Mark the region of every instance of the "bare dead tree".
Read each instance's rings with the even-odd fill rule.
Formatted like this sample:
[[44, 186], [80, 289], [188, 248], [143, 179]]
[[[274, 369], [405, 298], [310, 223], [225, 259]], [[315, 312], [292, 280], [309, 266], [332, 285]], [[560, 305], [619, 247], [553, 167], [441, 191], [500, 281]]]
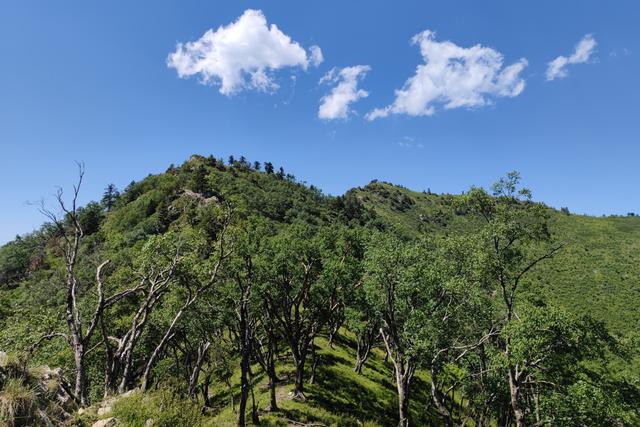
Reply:
[[65, 334], [58, 332], [45, 334], [36, 345], [46, 339], [62, 337], [68, 342], [74, 355], [75, 371], [74, 395], [80, 405], [85, 407], [88, 403], [85, 364], [86, 355], [90, 350], [88, 346], [96, 329], [101, 322], [104, 310], [137, 290], [129, 289], [117, 293], [107, 298], [104, 295], [104, 287], [101, 276], [102, 270], [109, 262], [108, 260], [101, 263], [96, 269], [95, 277], [97, 297], [97, 301], [92, 315], [85, 330], [78, 299], [79, 284], [76, 272], [81, 241], [84, 235], [79, 216], [78, 198], [85, 172], [83, 163], [78, 163], [78, 181], [73, 187], [72, 197], [69, 203], [65, 202], [62, 189], [58, 189], [56, 194], [57, 204], [63, 213], [62, 217], [49, 209], [41, 201], [40, 212], [48, 218], [57, 230], [63, 241], [63, 248], [65, 264], [65, 284], [66, 288], [65, 311], [65, 319], [69, 333]]

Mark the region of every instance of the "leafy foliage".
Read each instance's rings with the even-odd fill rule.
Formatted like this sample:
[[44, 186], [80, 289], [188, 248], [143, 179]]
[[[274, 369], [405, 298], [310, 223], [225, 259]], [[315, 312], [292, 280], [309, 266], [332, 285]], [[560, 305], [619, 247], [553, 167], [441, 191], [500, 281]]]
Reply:
[[[65, 241], [76, 222], [82, 231], [73, 275], [80, 319], [94, 319], [95, 333], [86, 339], [86, 392], [94, 403], [105, 394], [141, 387], [155, 390], [121, 399], [114, 408], [114, 415], [127, 425], [143, 425], [152, 418], [155, 425], [202, 425], [231, 422], [240, 407], [240, 424], [249, 410], [255, 422], [281, 424], [290, 419], [348, 425], [366, 421], [383, 425], [400, 423], [502, 425], [529, 423], [572, 426], [590, 424], [635, 425], [638, 421], [637, 337], [631, 332], [638, 325], [637, 262], [640, 222], [638, 218], [592, 218], [558, 212], [532, 201], [530, 191], [519, 188], [519, 175], [511, 172], [488, 192], [476, 187], [460, 196], [419, 193], [378, 181], [335, 198], [300, 183], [270, 162], [250, 162], [242, 156], [224, 161], [211, 157], [193, 156], [182, 165], [130, 184], [121, 194], [110, 184], [100, 203], [90, 203], [53, 225], [49, 224], [0, 248], [0, 346], [23, 354], [31, 364], [48, 362], [72, 376], [77, 366], [65, 336], [68, 266]], [[275, 411], [259, 411], [267, 405]]]

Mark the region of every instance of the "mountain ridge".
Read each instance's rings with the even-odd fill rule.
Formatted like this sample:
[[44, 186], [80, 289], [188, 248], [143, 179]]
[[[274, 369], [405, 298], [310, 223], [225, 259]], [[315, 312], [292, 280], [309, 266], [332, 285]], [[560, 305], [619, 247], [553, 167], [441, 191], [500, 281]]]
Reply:
[[[76, 277], [81, 284], [79, 297], [88, 302], [94, 301], [95, 266], [108, 258], [106, 282], [126, 283], [127, 277], [135, 273], [136, 261], [152, 242], [163, 243], [178, 227], [186, 227], [198, 239], [217, 239], [220, 232], [220, 212], [232, 205], [234, 214], [248, 223], [265, 221], [280, 229], [303, 223], [313, 227], [365, 228], [414, 240], [425, 236], [472, 235], [481, 225], [463, 202], [465, 195], [436, 194], [416, 191], [376, 180], [338, 196], [326, 196], [314, 186], [298, 182], [281, 168], [277, 170], [270, 164], [251, 164], [243, 157], [225, 162], [214, 157], [193, 156], [179, 167], [170, 166], [166, 172], [148, 176], [139, 182], [133, 182], [120, 194], [112, 189], [104, 194], [101, 202], [90, 202], [78, 210], [78, 221], [84, 231]], [[576, 316], [588, 314], [605, 323], [613, 333], [627, 343], [636, 339], [640, 316], [636, 308], [640, 303], [640, 217], [594, 217], [570, 214], [532, 201], [544, 210], [553, 237], [565, 245], [553, 259], [536, 269], [523, 283], [523, 292], [529, 298], [548, 301]], [[72, 373], [67, 346], [60, 340], [44, 341], [37, 352], [30, 350], [41, 334], [62, 327], [60, 307], [64, 306], [65, 290], [62, 286], [64, 244], [58, 228], [49, 222], [38, 230], [0, 247], [0, 348], [20, 353], [28, 350], [31, 363], [46, 363]], [[335, 365], [321, 366], [319, 376], [339, 387], [368, 387], [368, 392], [388, 403], [394, 400], [387, 390], [392, 384], [372, 384], [371, 373], [364, 379], [347, 373], [348, 359], [358, 346], [351, 331], [339, 325], [335, 332], [322, 332], [313, 347], [324, 360], [342, 359]], [[345, 398], [343, 412], [331, 414], [329, 397], [321, 384], [310, 388], [310, 401], [304, 404], [284, 399], [285, 419], [275, 415], [275, 425], [290, 419], [322, 422], [351, 425], [368, 419], [347, 417], [357, 403]], [[148, 397], [132, 397], [113, 411], [119, 416], [136, 420], [135, 406], [143, 402], [156, 405], [152, 392]], [[100, 401], [101, 370], [98, 358], [92, 361], [88, 373], [91, 399]], [[281, 397], [293, 380], [292, 361], [282, 353], [283, 362], [278, 363], [278, 374], [287, 378], [277, 391]], [[639, 365], [638, 353], [630, 365], [621, 364], [613, 355], [610, 362], [617, 375], [631, 375]], [[428, 410], [411, 409], [412, 419], [436, 424], [437, 412], [427, 405]], [[126, 307], [114, 311], [113, 328], [122, 328], [130, 318]], [[388, 410], [372, 414], [368, 421], [385, 425], [394, 416]], [[371, 362], [379, 370], [386, 366], [381, 349], [375, 349]], [[452, 411], [463, 417], [463, 397], [451, 396]], [[262, 376], [262, 390], [256, 393], [260, 405], [268, 403], [268, 385]], [[228, 407], [212, 419], [232, 423], [234, 413]], [[229, 390], [238, 390], [239, 373], [230, 367]], [[421, 371], [415, 380], [426, 387], [430, 376]], [[334, 349], [330, 336], [339, 330], [342, 340]], [[222, 396], [226, 393], [223, 382], [217, 385], [216, 396]], [[153, 345], [154, 335], [149, 333], [143, 345]], [[161, 363], [160, 372], [172, 378]], [[175, 302], [168, 302], [164, 310], [170, 310]], [[82, 310], [90, 315], [89, 305]], [[166, 321], [158, 318], [159, 327]], [[122, 319], [116, 316], [122, 309]]]

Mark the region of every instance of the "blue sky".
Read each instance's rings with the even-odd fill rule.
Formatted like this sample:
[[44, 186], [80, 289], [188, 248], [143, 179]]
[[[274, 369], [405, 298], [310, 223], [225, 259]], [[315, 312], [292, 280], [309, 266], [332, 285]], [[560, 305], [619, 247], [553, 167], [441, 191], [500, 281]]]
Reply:
[[[594, 215], [640, 212], [640, 143], [640, 84], [640, 4], [634, 1], [436, 2], [326, 1], [322, 2], [244, 1], [65, 2], [5, 0], [0, 8], [0, 178], [1, 182], [0, 243], [36, 228], [44, 218], [26, 202], [51, 197], [57, 185], [68, 187], [75, 181], [74, 160], [85, 161], [87, 172], [82, 201], [97, 199], [110, 181], [122, 188], [149, 173], [158, 173], [196, 153], [221, 157], [244, 155], [250, 160], [269, 161], [334, 195], [379, 178], [419, 190], [458, 193], [473, 185], [487, 185], [509, 170], [518, 169], [537, 200]], [[340, 86], [338, 95], [319, 118], [320, 102]], [[186, 44], [199, 40], [211, 28], [212, 43], [206, 47]], [[560, 72], [549, 81], [549, 63], [559, 57]], [[261, 10], [257, 20], [241, 21], [247, 10]], [[246, 32], [259, 27], [260, 16], [268, 24], [253, 38]], [[590, 35], [594, 43], [577, 52], [576, 45]], [[324, 61], [312, 55], [312, 45], [320, 47]], [[368, 120], [377, 108], [384, 117]], [[174, 52], [182, 53], [173, 63], [169, 57]], [[269, 42], [286, 42], [275, 50]]]

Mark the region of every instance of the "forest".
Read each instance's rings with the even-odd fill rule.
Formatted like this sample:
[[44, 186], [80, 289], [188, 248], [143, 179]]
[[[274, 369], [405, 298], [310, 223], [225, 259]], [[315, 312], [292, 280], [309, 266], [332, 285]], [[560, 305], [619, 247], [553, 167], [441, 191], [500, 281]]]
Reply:
[[120, 191], [110, 183], [99, 200], [80, 205], [86, 166], [78, 164], [77, 182], [65, 184], [54, 201], [33, 206], [43, 213], [43, 226], [0, 247], [0, 424], [10, 426], [211, 426], [215, 425], [368, 426], [640, 426], [640, 218], [636, 216], [595, 218], [555, 209], [536, 201], [516, 171], [507, 173], [490, 188], [472, 187], [457, 195], [417, 191], [377, 181], [332, 197], [268, 162], [250, 162], [245, 157], [223, 159], [195, 155], [181, 165], [132, 183]]

